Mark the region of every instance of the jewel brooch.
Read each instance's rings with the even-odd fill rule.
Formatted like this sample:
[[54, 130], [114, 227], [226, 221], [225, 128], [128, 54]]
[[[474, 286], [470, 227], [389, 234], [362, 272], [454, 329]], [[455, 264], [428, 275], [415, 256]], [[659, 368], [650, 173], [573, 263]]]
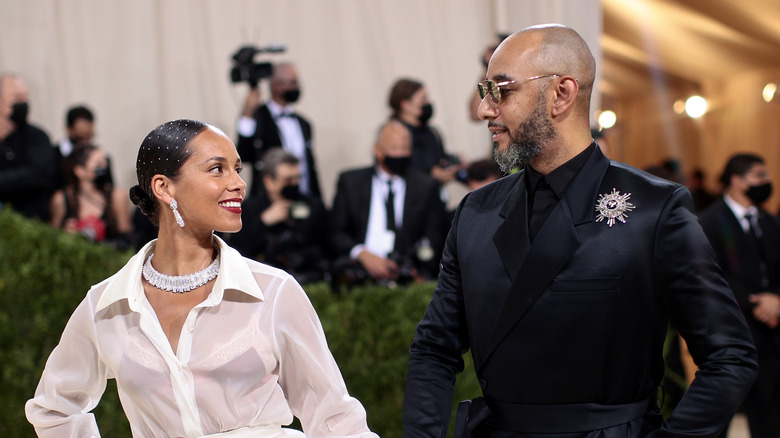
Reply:
[[618, 221], [624, 224], [626, 224], [627, 212], [631, 211], [636, 207], [631, 203], [628, 200], [632, 194], [628, 193], [622, 195], [614, 187], [611, 193], [601, 194], [598, 199], [596, 205], [596, 210], [599, 214], [596, 220], [596, 223], [606, 219], [609, 227], [611, 227]]

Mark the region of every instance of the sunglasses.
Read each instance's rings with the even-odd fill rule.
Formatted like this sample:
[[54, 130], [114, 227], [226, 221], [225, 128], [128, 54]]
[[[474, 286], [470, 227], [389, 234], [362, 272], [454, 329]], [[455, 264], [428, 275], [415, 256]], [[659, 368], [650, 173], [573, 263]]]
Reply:
[[519, 81], [512, 80], [508, 81], [496, 82], [489, 79], [478, 83], [477, 84], [479, 95], [483, 99], [489, 94], [494, 104], [500, 104], [503, 92], [501, 88], [511, 85], [516, 84], [520, 85], [537, 79], [553, 77], [561, 77], [557, 74], [549, 74], [545, 75], [541, 75], [535, 76]]

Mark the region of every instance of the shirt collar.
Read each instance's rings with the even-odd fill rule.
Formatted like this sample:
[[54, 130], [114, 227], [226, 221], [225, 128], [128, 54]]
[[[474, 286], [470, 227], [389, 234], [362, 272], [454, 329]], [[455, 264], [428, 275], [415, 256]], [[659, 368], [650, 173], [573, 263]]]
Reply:
[[543, 177], [546, 179], [556, 198], [560, 199], [568, 186], [590, 156], [595, 147], [595, 143], [591, 143], [587, 148], [571, 159], [544, 176], [537, 172], [530, 164], [526, 165], [528, 186], [529, 191], [535, 191], [539, 179]]
[[283, 115], [289, 115], [293, 113], [291, 106], [283, 106], [279, 105], [275, 100], [270, 99], [266, 104], [272, 116], [275, 118], [279, 117]]
[[752, 205], [746, 208], [740, 204], [735, 200], [727, 194], [724, 193], [723, 197], [725, 202], [730, 209], [738, 220], [742, 220], [748, 213], [753, 215], [753, 217], [757, 217], [758, 211], [757, 207]]
[[[220, 270], [214, 284], [212, 291], [203, 304], [212, 306], [218, 304], [222, 301], [225, 290], [238, 290], [263, 301], [264, 296], [248, 265], [241, 255], [217, 236], [213, 236], [219, 249], [220, 265]], [[144, 294], [141, 276], [141, 270], [146, 259], [154, 250], [157, 240], [155, 239], [146, 245], [121, 269], [113, 276], [106, 280], [107, 284], [95, 308], [96, 313], [114, 303], [126, 299], [132, 311], [139, 311], [144, 299]]]

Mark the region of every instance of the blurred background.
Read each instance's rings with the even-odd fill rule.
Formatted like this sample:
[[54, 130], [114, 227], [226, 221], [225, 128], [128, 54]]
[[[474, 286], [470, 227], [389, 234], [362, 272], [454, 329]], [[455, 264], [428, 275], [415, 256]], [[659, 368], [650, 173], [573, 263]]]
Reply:
[[[64, 137], [64, 114], [69, 105], [84, 104], [96, 111], [97, 143], [111, 153], [117, 185], [127, 188], [135, 183], [134, 158], [144, 135], [163, 121], [184, 117], [204, 120], [219, 127], [235, 140], [235, 126], [249, 87], [230, 81], [231, 57], [242, 45], [284, 45], [284, 53], [258, 54], [256, 62], [293, 61], [298, 67], [303, 93], [296, 109], [314, 124], [315, 148], [325, 202], [330, 203], [339, 171], [371, 163], [375, 130], [389, 115], [387, 97], [391, 84], [399, 77], [412, 77], [424, 83], [435, 109], [432, 122], [442, 133], [447, 149], [472, 160], [490, 154], [490, 145], [485, 123], [470, 120], [468, 104], [483, 73], [482, 53], [502, 35], [532, 24], [558, 22], [574, 28], [587, 40], [597, 58], [599, 82], [594, 100], [593, 126], [598, 129], [599, 116], [609, 128], [602, 131], [609, 157], [642, 168], [669, 163], [683, 178], [697, 168], [703, 169], [705, 186], [716, 192], [716, 179], [729, 155], [739, 150], [762, 154], [774, 175], [780, 174], [780, 104], [770, 84], [780, 82], [780, 1], [770, 0], [430, 0], [363, 1], [359, 0], [137, 0], [130, 2], [108, 2], [100, 0], [3, 0], [0, 4], [0, 71], [18, 73], [30, 88], [30, 120], [47, 131], [53, 143]], [[701, 95], [707, 107], [697, 119], [684, 112], [687, 98]], [[779, 197], [776, 193], [767, 204], [769, 211], [777, 211]], [[268, 98], [267, 85], [261, 82], [262, 98]]]

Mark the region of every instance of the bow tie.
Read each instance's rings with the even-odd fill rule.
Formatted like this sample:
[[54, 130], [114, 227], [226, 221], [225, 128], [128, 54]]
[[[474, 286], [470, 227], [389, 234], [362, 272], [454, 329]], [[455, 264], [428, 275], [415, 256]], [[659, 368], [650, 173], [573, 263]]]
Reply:
[[295, 118], [295, 117], [294, 113], [290, 112], [284, 113], [284, 112], [277, 115], [277, 118], [282, 118], [286, 117]]

